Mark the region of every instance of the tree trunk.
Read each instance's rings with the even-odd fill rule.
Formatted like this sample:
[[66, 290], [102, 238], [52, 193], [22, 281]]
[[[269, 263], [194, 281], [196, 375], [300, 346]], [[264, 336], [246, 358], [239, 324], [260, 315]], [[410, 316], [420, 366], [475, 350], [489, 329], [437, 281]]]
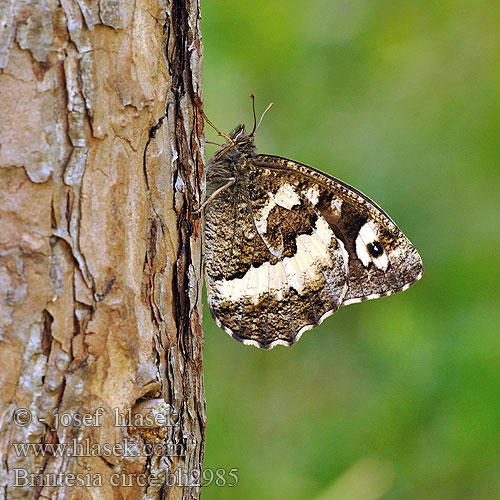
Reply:
[[199, 205], [202, 172], [201, 65], [202, 52], [198, 0], [139, 0], [132, 2], [113, 0], [5, 0], [0, 6], [0, 359], [1, 367], [0, 448], [2, 453], [0, 498], [139, 498], [198, 499], [204, 443], [205, 407], [202, 371], [201, 288], [201, 227], [191, 211]]

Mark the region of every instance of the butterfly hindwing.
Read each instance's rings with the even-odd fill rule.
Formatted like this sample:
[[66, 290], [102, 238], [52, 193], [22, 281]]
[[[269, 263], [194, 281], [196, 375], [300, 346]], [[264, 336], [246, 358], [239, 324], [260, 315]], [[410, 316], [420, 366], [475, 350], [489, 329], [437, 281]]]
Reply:
[[[317, 209], [275, 170], [248, 165], [245, 179], [228, 188], [223, 195], [214, 199], [206, 208], [206, 267], [209, 306], [216, 322], [236, 339], [263, 348], [269, 348], [278, 344], [289, 345], [298, 340], [303, 332], [319, 324], [325, 317], [338, 309], [347, 290], [347, 254], [329, 224]], [[225, 224], [215, 223], [223, 219]]]

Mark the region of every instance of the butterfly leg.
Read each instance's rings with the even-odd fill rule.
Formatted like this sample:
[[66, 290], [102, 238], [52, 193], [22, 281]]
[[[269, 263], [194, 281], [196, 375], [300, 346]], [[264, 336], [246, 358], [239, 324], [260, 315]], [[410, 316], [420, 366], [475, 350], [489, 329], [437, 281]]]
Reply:
[[203, 117], [207, 122], [218, 134], [220, 136], [227, 140], [230, 143], [231, 147], [234, 146], [234, 142], [232, 138], [221, 132], [208, 118], [202, 110], [201, 109], [201, 113]]
[[230, 178], [227, 183], [214, 191], [202, 204], [197, 210], [192, 213], [196, 214], [200, 214], [205, 207], [207, 205], [221, 193], [225, 190], [231, 186], [236, 182], [236, 178]]

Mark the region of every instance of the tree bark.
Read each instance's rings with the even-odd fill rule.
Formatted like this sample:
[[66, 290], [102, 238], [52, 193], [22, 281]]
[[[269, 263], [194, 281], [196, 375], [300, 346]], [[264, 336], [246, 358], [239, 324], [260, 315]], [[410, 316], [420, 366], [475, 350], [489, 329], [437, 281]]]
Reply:
[[[198, 0], [23, 0], [9, 0], [0, 4], [0, 371], [2, 392], [0, 400], [1, 498], [140, 498], [199, 499], [205, 423], [205, 405], [202, 370], [201, 287], [201, 226], [191, 212], [199, 205], [203, 163], [203, 122], [199, 113], [202, 95], [201, 59], [202, 55]], [[28, 443], [46, 446], [38, 449], [19, 446]]]

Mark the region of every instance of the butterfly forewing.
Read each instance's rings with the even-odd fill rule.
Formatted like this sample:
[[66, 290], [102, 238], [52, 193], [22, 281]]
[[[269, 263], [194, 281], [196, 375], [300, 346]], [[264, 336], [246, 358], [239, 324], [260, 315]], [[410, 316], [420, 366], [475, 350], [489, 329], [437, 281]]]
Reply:
[[300, 192], [304, 193], [321, 213], [337, 236], [343, 243], [348, 255], [348, 290], [343, 299], [343, 305], [380, 297], [406, 289], [423, 275], [423, 267], [421, 259], [417, 251], [388, 215], [374, 202], [358, 190], [337, 179], [309, 166], [284, 158], [267, 155], [258, 155], [249, 160], [256, 167], [272, 169], [282, 173], [283, 178], [291, 177]]

